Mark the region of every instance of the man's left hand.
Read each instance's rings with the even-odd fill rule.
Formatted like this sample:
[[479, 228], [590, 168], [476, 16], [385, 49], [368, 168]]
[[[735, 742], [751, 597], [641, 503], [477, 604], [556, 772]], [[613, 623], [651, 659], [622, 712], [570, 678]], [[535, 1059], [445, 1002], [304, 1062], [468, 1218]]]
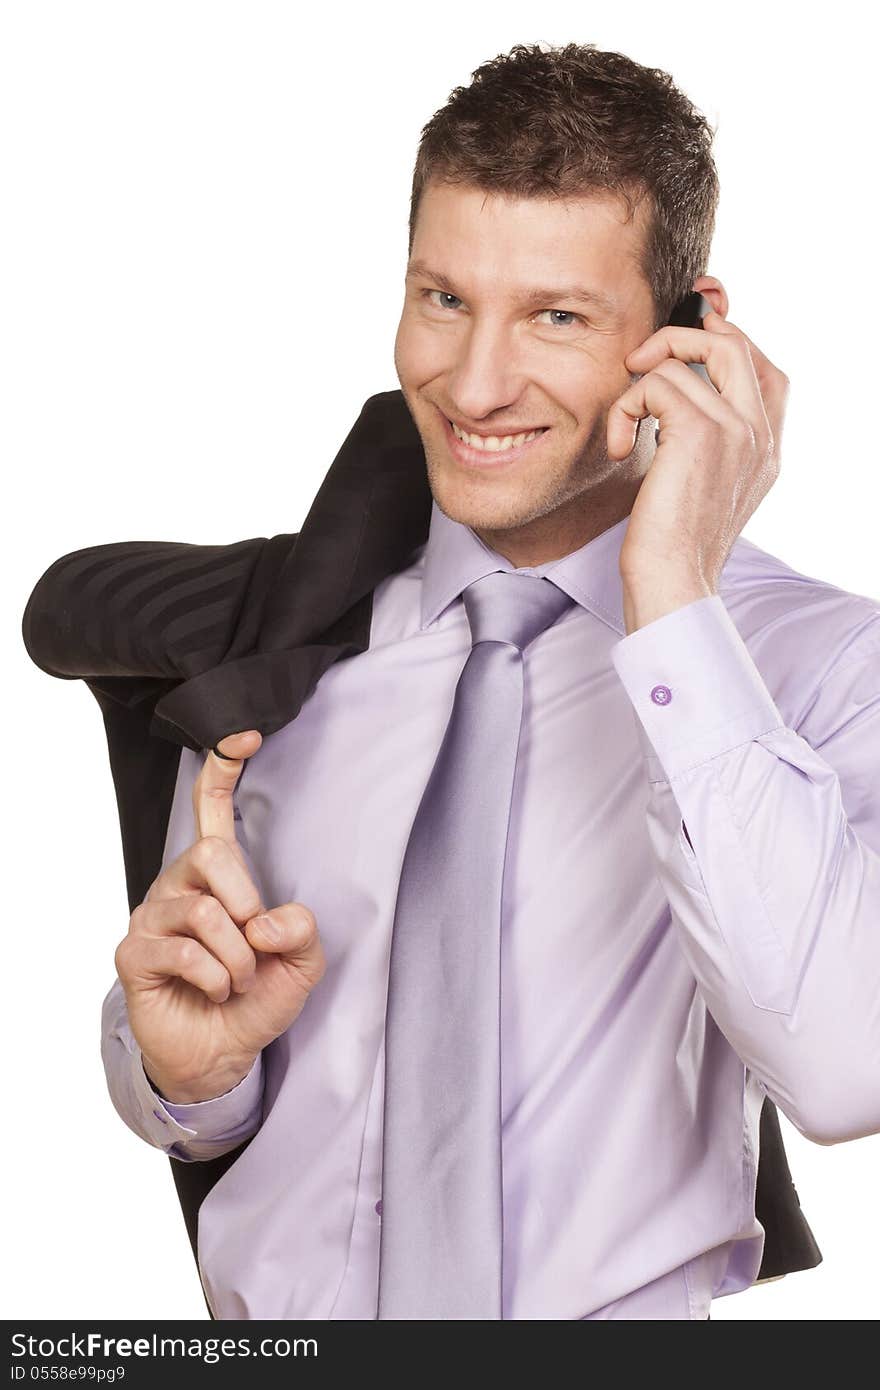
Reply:
[[[659, 444], [633, 504], [619, 558], [619, 567], [629, 612], [627, 630], [681, 604], [717, 592], [721, 572], [737, 536], [778, 477], [782, 428], [790, 380], [733, 324], [714, 311], [705, 316], [703, 329], [664, 325], [624, 359], [627, 370], [643, 374], [612, 404], [607, 421], [608, 457], [622, 459], [633, 449], [638, 420], [650, 415], [659, 422]], [[686, 362], [704, 362], [711, 385], [690, 369]], [[632, 615], [641, 604], [642, 622]]]

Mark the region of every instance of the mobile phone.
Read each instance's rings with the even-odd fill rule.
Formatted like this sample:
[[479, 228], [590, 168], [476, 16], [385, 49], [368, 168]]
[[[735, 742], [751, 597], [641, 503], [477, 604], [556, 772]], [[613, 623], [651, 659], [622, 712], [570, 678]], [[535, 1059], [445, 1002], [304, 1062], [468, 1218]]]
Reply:
[[[699, 328], [703, 327], [702, 318], [712, 311], [712, 304], [700, 293], [693, 291], [685, 296], [674, 308], [669, 319], [669, 325]], [[687, 363], [695, 372], [710, 384], [711, 383], [703, 363]]]
[[[670, 325], [699, 328], [703, 327], [702, 320], [705, 315], [712, 311], [712, 304], [699, 292], [691, 291], [680, 300], [673, 310], [668, 321]], [[704, 364], [693, 362], [687, 364], [694, 372], [710, 385], [712, 385]], [[659, 425], [655, 430], [655, 442], [659, 441]]]
[[673, 326], [681, 326], [701, 328], [703, 317], [712, 311], [712, 306], [706, 297], [695, 291], [691, 291], [674, 308], [669, 319], [669, 324]]

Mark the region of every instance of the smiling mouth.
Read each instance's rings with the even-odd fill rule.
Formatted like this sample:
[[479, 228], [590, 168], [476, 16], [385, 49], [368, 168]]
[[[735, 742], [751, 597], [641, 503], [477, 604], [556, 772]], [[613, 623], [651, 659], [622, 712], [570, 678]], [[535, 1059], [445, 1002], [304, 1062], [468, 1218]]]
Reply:
[[492, 436], [473, 436], [464, 432], [441, 412], [448, 444], [454, 456], [464, 463], [483, 467], [515, 461], [528, 450], [534, 448], [551, 427], [540, 427], [536, 430], [520, 432], [516, 435]]

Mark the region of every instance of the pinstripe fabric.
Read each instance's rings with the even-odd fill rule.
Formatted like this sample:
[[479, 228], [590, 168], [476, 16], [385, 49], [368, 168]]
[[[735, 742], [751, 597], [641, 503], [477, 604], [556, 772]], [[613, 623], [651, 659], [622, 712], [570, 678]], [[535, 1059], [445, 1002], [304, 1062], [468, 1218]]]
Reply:
[[186, 679], [222, 660], [231, 643], [244, 590], [266, 541], [259, 538], [227, 546], [204, 546], [164, 542], [126, 542], [92, 546], [61, 557], [44, 574], [28, 602], [23, 623], [24, 640], [33, 661], [55, 676], [138, 676], [144, 673]]
[[[373, 590], [381, 580], [407, 566], [428, 537], [432, 501], [421, 442], [400, 390], [370, 396], [337, 454], [299, 532], [212, 546], [160, 541], [113, 542], [80, 549], [58, 558], [37, 581], [23, 613], [22, 638], [31, 660], [50, 676], [83, 680], [101, 707], [117, 799], [130, 910], [141, 902], [160, 868], [181, 747], [209, 749], [229, 733], [255, 727], [268, 736], [294, 718], [324, 672], [336, 661], [368, 649]], [[759, 1279], [815, 1266], [821, 1258], [792, 1183], [775, 1106], [766, 1098], [761, 1113], [756, 1212], [767, 1234]], [[204, 1164], [170, 1163], [195, 1256], [199, 1204], [245, 1146]]]

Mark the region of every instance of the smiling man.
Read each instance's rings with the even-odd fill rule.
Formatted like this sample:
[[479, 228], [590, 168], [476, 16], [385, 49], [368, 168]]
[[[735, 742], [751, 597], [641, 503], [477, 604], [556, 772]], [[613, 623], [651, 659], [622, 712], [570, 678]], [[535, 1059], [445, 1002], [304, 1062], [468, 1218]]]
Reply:
[[[608, 458], [607, 437], [608, 410], [634, 377], [624, 367], [625, 355], [651, 334], [656, 311], [650, 287], [638, 265], [649, 219], [645, 201], [632, 221], [618, 198], [596, 195], [572, 199], [523, 198], [432, 180], [422, 194], [407, 273], [405, 301], [395, 346], [395, 363], [404, 396], [423, 441], [430, 489], [445, 515], [468, 526], [516, 566], [531, 566], [567, 555], [628, 515], [655, 447], [652, 432], [646, 428], [625, 460]], [[705, 292], [712, 285], [726, 312], [726, 297], [718, 282], [703, 275], [694, 285]], [[539, 432], [529, 442], [518, 437]]]
[[[212, 1316], [251, 1319], [706, 1319], [712, 1299], [820, 1261], [791, 1184], [773, 1106], [813, 1142], [829, 1145], [879, 1131], [877, 978], [880, 971], [880, 612], [874, 601], [799, 574], [740, 535], [777, 475], [788, 379], [728, 317], [726, 291], [706, 270], [718, 191], [706, 122], [665, 74], [589, 46], [519, 46], [481, 67], [424, 129], [414, 173], [405, 296], [394, 353], [401, 390], [370, 398], [298, 533], [219, 547], [134, 542], [62, 556], [34, 589], [24, 618], [27, 649], [46, 671], [86, 678], [106, 716], [133, 908], [103, 1012], [103, 1056], [111, 1099], [128, 1127], [171, 1158]], [[692, 291], [711, 303], [701, 328], [669, 322]]]

